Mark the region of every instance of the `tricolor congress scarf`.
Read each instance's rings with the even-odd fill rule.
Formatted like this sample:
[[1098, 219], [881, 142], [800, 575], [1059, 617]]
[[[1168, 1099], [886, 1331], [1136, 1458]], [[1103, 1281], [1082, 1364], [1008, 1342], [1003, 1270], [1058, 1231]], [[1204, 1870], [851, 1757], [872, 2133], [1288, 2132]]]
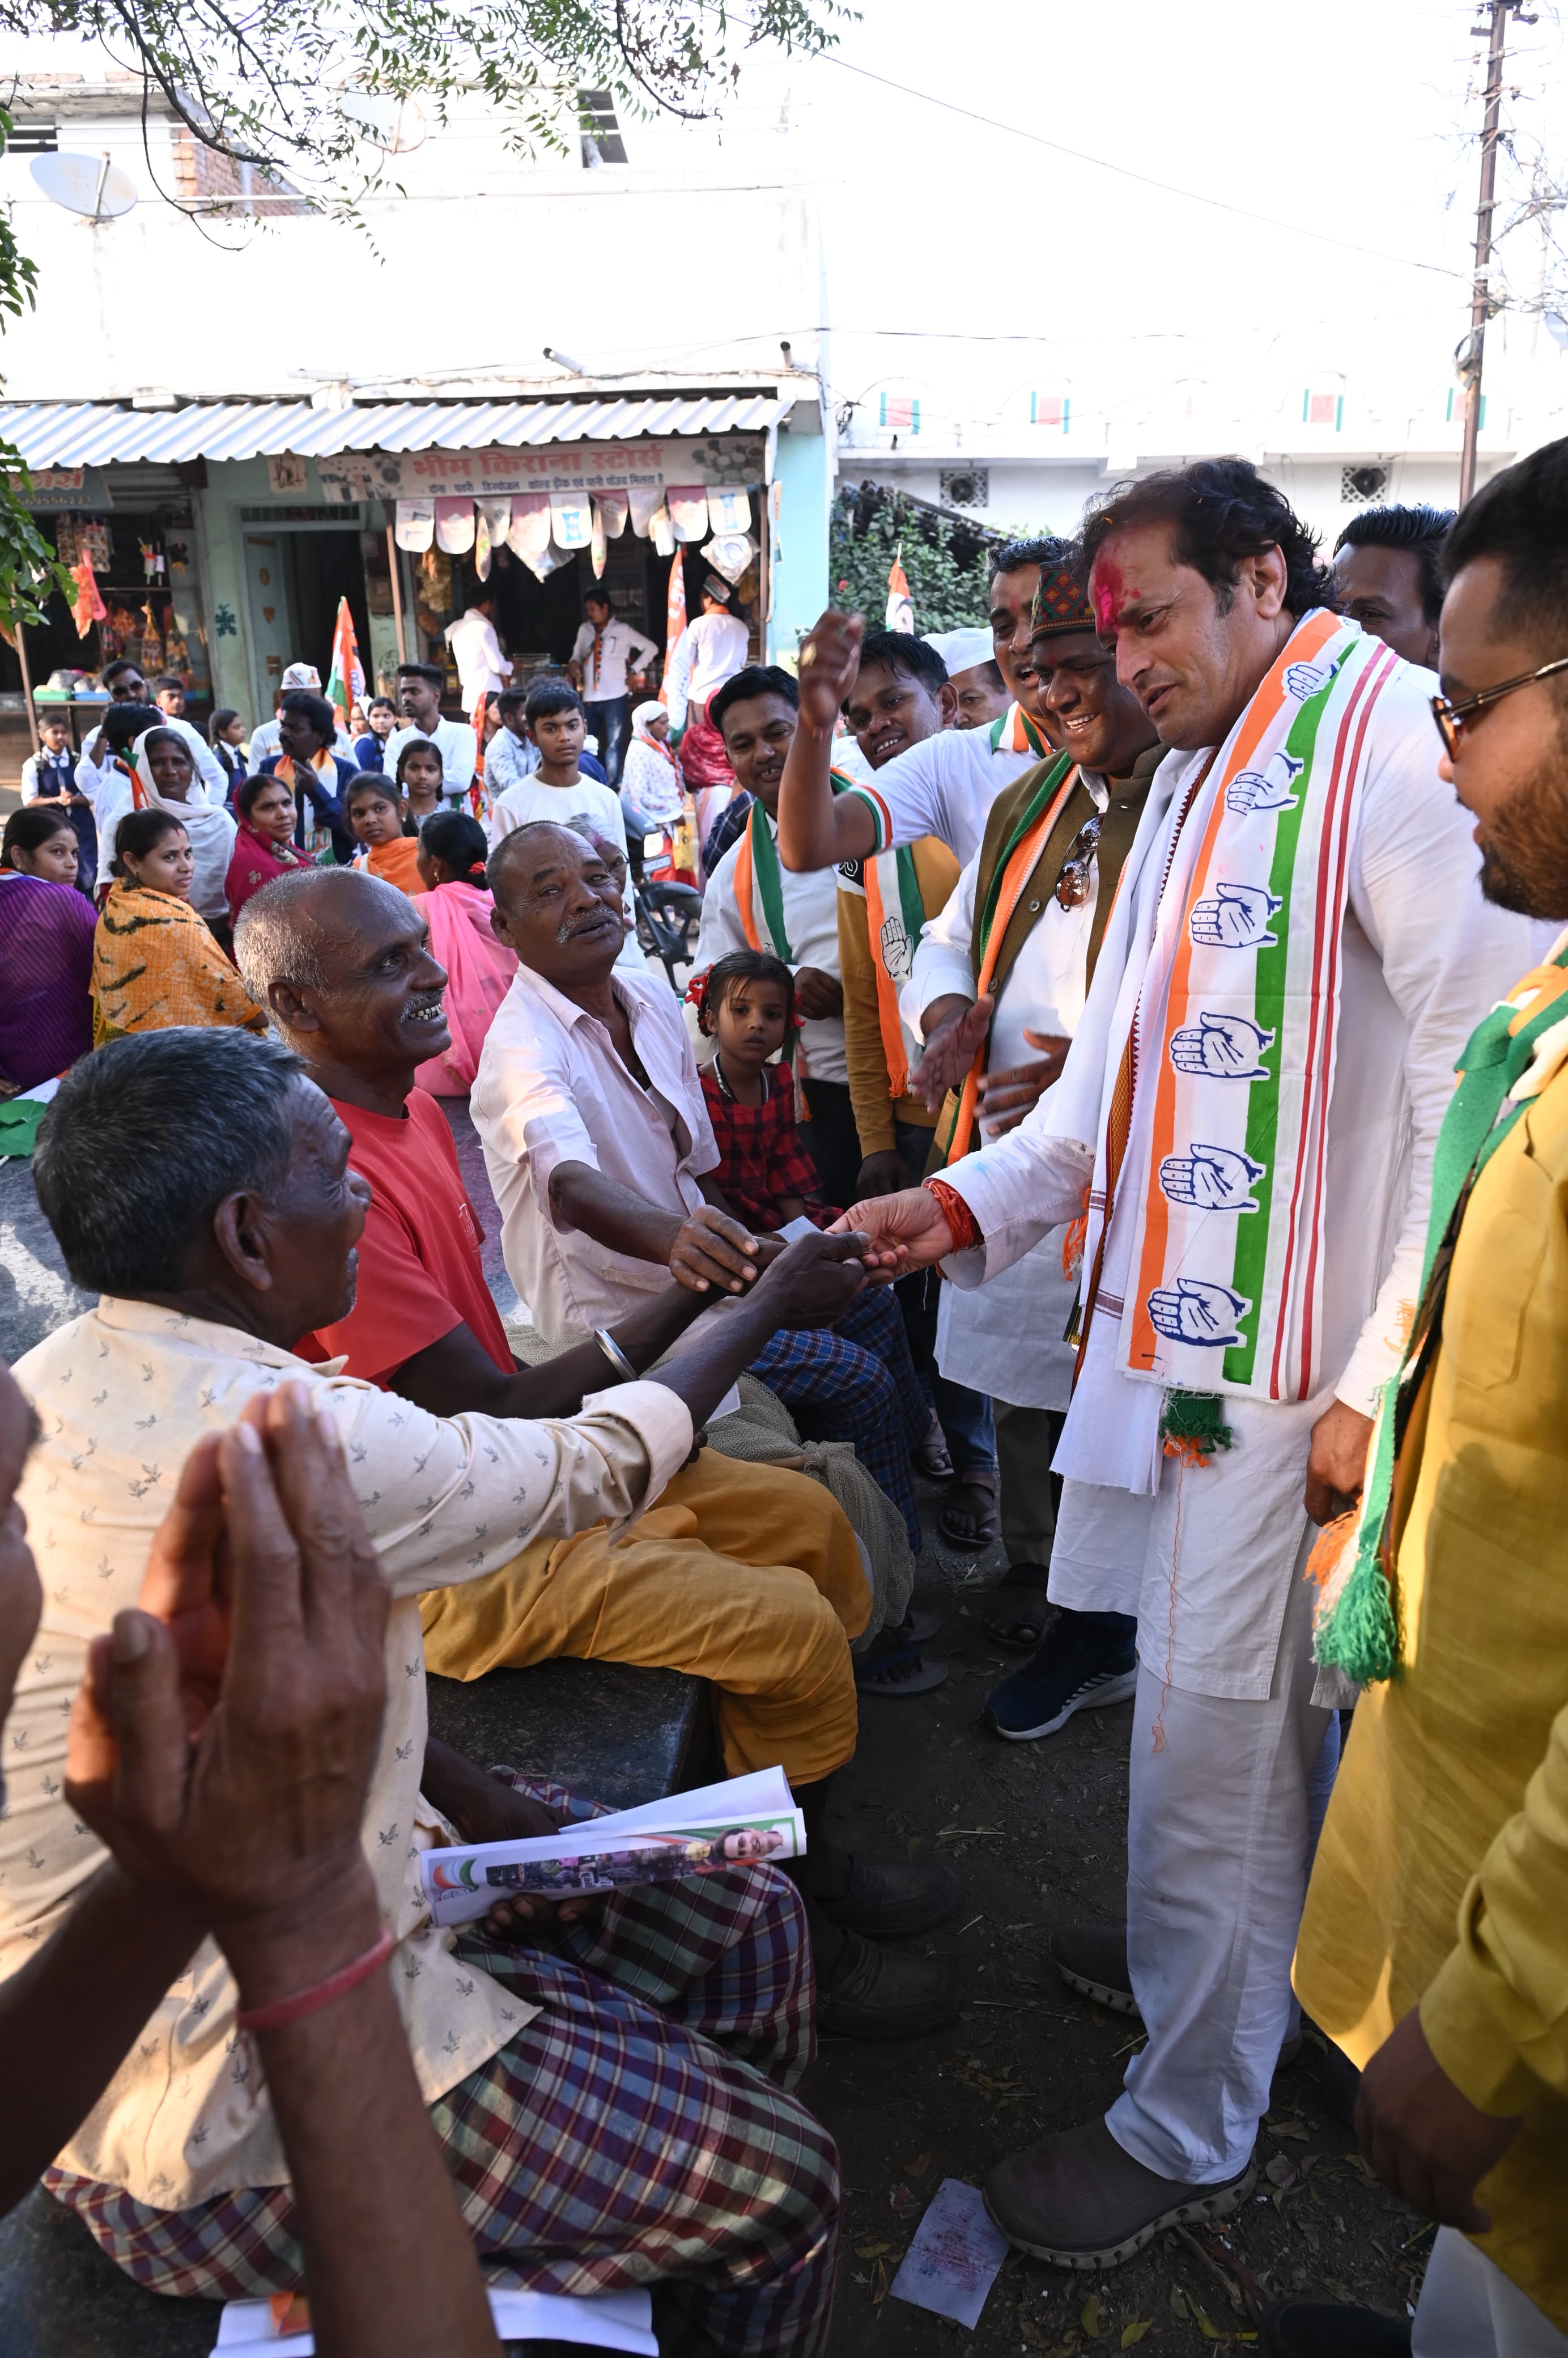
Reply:
[[1440, 1341], [1443, 1308], [1452, 1253], [1474, 1184], [1545, 1082], [1557, 1069], [1568, 1041], [1568, 942], [1566, 938], [1549, 963], [1528, 973], [1475, 1029], [1457, 1065], [1458, 1084], [1442, 1126], [1433, 1158], [1431, 1206], [1418, 1308], [1400, 1369], [1379, 1394], [1362, 1498], [1354, 1512], [1325, 1529], [1308, 1568], [1324, 1588], [1315, 1613], [1315, 1654], [1321, 1663], [1341, 1669], [1362, 1685], [1390, 1679], [1398, 1668], [1400, 1632], [1394, 1567], [1397, 1535], [1390, 1525], [1395, 1467], [1411, 1412]]
[[[1366, 780], [1370, 713], [1399, 663], [1389, 648], [1330, 612], [1315, 609], [1299, 623], [1190, 796], [1141, 959], [1143, 981], [1099, 1150], [1090, 1202], [1085, 1265], [1095, 1267], [1108, 1194], [1136, 1218], [1117, 1349], [1121, 1367], [1184, 1395], [1227, 1393], [1283, 1401], [1307, 1398], [1320, 1384], [1327, 1113], [1336, 1069], [1343, 970], [1342, 936], [1358, 798]], [[1152, 1122], [1140, 1120], [1136, 1160], [1127, 1128], [1139, 1083], [1152, 1089]], [[1107, 952], [1139, 958], [1140, 944], [1107, 940]]]
[[[864, 895], [867, 902], [868, 936], [877, 997], [878, 1022], [889, 1077], [889, 1096], [895, 1101], [904, 1098], [909, 1088], [909, 1040], [899, 1011], [898, 991], [913, 972], [914, 958], [926, 918], [911, 845], [905, 844], [866, 859], [839, 863], [839, 890]], [[842, 773], [832, 772], [833, 793], [839, 794], [856, 782]]]
[[[1065, 752], [1052, 761], [1019, 817], [995, 864], [982, 906], [976, 912], [973, 948], [977, 960], [977, 997], [989, 991], [1003, 939], [1018, 902], [1077, 778], [1077, 768]], [[986, 1067], [987, 1045], [982, 1044], [963, 1083], [950, 1138], [943, 1141], [948, 1163], [967, 1154], [974, 1134], [979, 1078]]]
[[1048, 741], [1039, 725], [1025, 713], [1020, 704], [1014, 701], [1003, 716], [992, 724], [989, 733], [991, 752], [1028, 752], [1037, 759], [1052, 760], [1055, 750]]

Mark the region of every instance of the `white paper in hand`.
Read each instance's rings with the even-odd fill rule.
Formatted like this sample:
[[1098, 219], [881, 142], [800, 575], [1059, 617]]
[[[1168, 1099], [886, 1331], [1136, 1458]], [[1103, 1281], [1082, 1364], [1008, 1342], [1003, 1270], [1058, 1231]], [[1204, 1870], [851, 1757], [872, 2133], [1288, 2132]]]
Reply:
[[1010, 2245], [986, 2212], [981, 2190], [958, 2180], [946, 2178], [925, 2214], [890, 2288], [894, 2297], [973, 2329]]

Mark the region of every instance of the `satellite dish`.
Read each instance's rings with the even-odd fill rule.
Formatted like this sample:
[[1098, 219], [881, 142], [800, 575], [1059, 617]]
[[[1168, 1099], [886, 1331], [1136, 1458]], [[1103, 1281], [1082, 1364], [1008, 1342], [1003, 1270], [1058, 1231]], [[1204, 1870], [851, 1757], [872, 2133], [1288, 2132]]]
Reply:
[[1568, 320], [1562, 313], [1555, 310], [1548, 310], [1543, 315], [1543, 322], [1549, 334], [1561, 348], [1568, 349]]
[[96, 222], [117, 218], [129, 212], [138, 201], [135, 187], [126, 173], [112, 164], [106, 152], [97, 156], [68, 152], [35, 156], [30, 164], [32, 178], [53, 204]]
[[340, 99], [341, 112], [377, 146], [388, 154], [408, 152], [423, 145], [427, 135], [427, 124], [418, 103], [410, 98], [399, 101], [362, 92], [348, 92]]

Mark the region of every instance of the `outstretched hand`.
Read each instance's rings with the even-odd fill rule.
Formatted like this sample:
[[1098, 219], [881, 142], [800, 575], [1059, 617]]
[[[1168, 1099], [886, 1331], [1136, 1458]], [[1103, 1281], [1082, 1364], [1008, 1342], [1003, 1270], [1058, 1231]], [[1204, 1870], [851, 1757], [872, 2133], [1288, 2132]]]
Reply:
[[801, 720], [821, 736], [833, 735], [842, 705], [853, 687], [859, 671], [860, 650], [865, 629], [864, 618], [828, 609], [802, 643], [798, 661]]
[[987, 1137], [997, 1137], [1019, 1126], [1060, 1076], [1070, 1043], [1066, 1036], [1041, 1033], [1026, 1029], [1022, 1034], [1026, 1044], [1044, 1052], [1038, 1060], [981, 1076], [978, 1087], [979, 1113]]
[[996, 1001], [990, 994], [983, 994], [972, 1001], [944, 1000], [927, 1012], [936, 1019], [929, 1026], [922, 1055], [911, 1071], [910, 1087], [923, 1096], [929, 1110], [939, 1111], [949, 1090], [960, 1087], [989, 1033]]
[[866, 1239], [861, 1255], [869, 1268], [887, 1270], [896, 1274], [936, 1262], [953, 1250], [952, 1232], [935, 1197], [927, 1188], [918, 1187], [861, 1201], [846, 1211], [827, 1233], [832, 1237], [856, 1237]]
[[863, 1255], [868, 1240], [860, 1234], [835, 1232], [804, 1235], [792, 1241], [773, 1264], [757, 1289], [784, 1328], [806, 1329], [828, 1325], [843, 1314], [867, 1283], [868, 1272]]
[[[360, 1833], [385, 1699], [384, 1641], [390, 1598], [352, 1491], [335, 1418], [306, 1384], [291, 1383], [249, 1402], [234, 1428], [194, 1452], [153, 1552], [139, 1608], [117, 1614], [112, 1635], [94, 1639], [69, 1726], [66, 1791], [73, 1810], [100, 1835], [131, 1880], [165, 1890], [223, 1938], [299, 1927], [365, 1872]], [[226, 1531], [227, 1576], [214, 1570]], [[218, 1651], [217, 1630], [226, 1618], [227, 1651]]]

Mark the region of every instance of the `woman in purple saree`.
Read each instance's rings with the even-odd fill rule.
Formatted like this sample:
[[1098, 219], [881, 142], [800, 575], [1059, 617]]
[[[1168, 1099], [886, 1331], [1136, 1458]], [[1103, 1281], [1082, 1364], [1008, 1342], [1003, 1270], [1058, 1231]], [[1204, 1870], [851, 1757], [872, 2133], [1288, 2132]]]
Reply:
[[11, 814], [0, 840], [0, 1095], [27, 1090], [62, 1073], [92, 1046], [92, 1023], [90, 990], [95, 914], [92, 902], [76, 888], [77, 842], [63, 806], [34, 804]]

